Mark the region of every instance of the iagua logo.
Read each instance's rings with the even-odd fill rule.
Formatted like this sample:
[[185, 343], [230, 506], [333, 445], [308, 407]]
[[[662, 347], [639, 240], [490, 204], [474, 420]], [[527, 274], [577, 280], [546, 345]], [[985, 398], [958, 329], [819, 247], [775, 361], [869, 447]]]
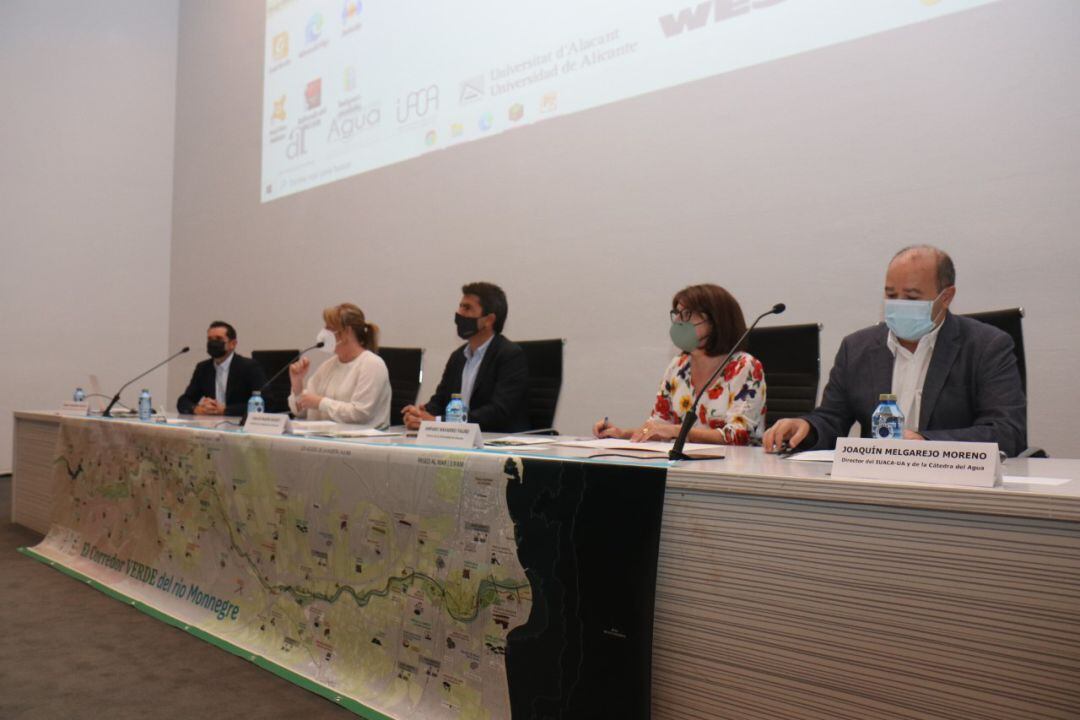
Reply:
[[359, 103], [338, 115], [332, 120], [326, 142], [332, 143], [337, 142], [347, 142], [363, 131], [372, 129], [380, 124], [381, 118], [381, 112], [378, 107], [366, 108]]

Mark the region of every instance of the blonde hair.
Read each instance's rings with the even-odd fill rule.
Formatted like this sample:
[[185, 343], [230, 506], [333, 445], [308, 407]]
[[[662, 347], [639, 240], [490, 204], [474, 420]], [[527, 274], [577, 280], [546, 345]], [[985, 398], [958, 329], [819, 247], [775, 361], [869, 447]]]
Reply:
[[348, 328], [352, 329], [354, 335], [358, 341], [364, 348], [373, 352], [378, 352], [378, 345], [379, 327], [373, 323], [368, 323], [362, 310], [353, 303], [344, 303], [324, 309], [323, 316], [325, 325], [335, 332], [341, 332]]

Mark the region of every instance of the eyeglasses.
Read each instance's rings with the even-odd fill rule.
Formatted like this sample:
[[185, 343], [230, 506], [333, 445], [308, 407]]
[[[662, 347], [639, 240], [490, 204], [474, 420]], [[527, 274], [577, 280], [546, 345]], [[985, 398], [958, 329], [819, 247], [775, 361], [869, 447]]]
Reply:
[[[680, 310], [674, 309], [670, 311], [670, 316], [671, 322], [690, 322], [695, 311], [686, 309]], [[695, 327], [707, 321], [703, 319], [700, 323], [694, 323]]]

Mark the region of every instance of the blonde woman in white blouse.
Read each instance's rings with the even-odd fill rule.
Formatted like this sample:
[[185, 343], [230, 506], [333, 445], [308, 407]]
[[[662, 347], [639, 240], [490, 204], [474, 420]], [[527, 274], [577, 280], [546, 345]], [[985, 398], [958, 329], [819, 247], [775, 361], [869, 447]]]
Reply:
[[378, 327], [366, 321], [363, 311], [355, 304], [345, 303], [323, 310], [325, 328], [333, 333], [336, 343], [331, 357], [320, 365], [309, 377], [310, 361], [306, 356], [290, 366], [291, 393], [288, 399], [289, 408], [297, 417], [312, 420], [328, 420], [382, 429], [389, 426], [391, 391], [386, 365], [378, 354]]

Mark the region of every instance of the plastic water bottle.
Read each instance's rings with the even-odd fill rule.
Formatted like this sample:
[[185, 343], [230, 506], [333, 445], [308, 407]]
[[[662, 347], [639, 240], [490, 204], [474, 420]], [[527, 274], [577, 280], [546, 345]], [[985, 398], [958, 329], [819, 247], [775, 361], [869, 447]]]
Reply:
[[447, 405], [445, 411], [445, 418], [446, 422], [467, 422], [467, 408], [460, 394], [452, 394], [450, 402]]
[[86, 395], [82, 387], [77, 387], [74, 392], [73, 397], [73, 402], [84, 402], [86, 399]]
[[265, 402], [260, 390], [254, 390], [247, 404], [247, 411], [248, 415], [265, 412]]
[[898, 405], [895, 394], [882, 393], [879, 397], [879, 404], [873, 414], [871, 421], [873, 437], [879, 439], [903, 439], [904, 416]]
[[149, 389], [143, 389], [139, 396], [138, 411], [139, 419], [142, 421], [150, 421], [152, 418], [152, 399]]

